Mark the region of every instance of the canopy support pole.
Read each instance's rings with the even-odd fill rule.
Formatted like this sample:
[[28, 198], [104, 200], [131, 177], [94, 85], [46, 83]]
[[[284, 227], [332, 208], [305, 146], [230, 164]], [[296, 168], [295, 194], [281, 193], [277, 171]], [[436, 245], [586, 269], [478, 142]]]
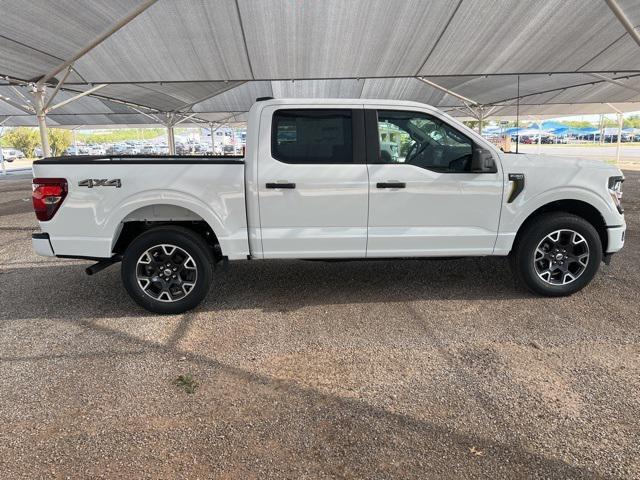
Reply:
[[608, 102], [607, 105], [611, 107], [617, 114], [618, 126], [617, 140], [616, 153], [616, 164], [619, 164], [620, 159], [621, 147], [621, 140], [623, 124], [623, 112]]
[[46, 123], [46, 113], [44, 100], [46, 87], [43, 85], [34, 85], [31, 92], [35, 98], [35, 107], [41, 141], [42, 151], [44, 157], [51, 157], [51, 152], [48, 137], [48, 133]]
[[518, 154], [519, 152], [519, 142], [520, 138], [519, 123], [519, 117], [520, 95], [520, 75], [518, 75], [517, 78], [517, 85], [516, 108], [516, 152], [514, 153]]
[[209, 124], [210, 135], [211, 147], [212, 151], [212, 155], [215, 155], [215, 151], [214, 132], [213, 128], [215, 123], [211, 122]]
[[74, 153], [77, 157], [78, 153], [77, 140], [76, 131], [77, 127], [72, 130], [73, 136]]
[[541, 137], [542, 123], [541, 119], [538, 118], [537, 120], [538, 128], [538, 141], [537, 152], [539, 156], [541, 153]]
[[174, 155], [176, 154], [175, 143], [175, 134], [173, 125], [169, 124], [171, 125], [167, 125], [167, 135], [168, 141], [169, 155]]
[[621, 140], [623, 124], [623, 117], [622, 113], [617, 113], [618, 125], [617, 147], [616, 148], [616, 164], [618, 165], [620, 161], [621, 145]]
[[478, 109], [478, 117], [477, 115], [478, 121], [478, 132], [481, 136], [484, 122], [484, 110], [481, 106]]
[[11, 117], [11, 115], [0, 122], [0, 162], [2, 171], [2, 175], [5, 176], [7, 175], [5, 161], [2, 149], [1, 140], [4, 133], [4, 123], [8, 121]]

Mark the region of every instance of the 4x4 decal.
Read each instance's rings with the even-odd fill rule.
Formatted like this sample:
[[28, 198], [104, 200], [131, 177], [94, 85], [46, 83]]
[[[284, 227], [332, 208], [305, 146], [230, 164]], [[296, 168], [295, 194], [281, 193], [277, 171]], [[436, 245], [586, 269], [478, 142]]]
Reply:
[[78, 186], [82, 187], [86, 187], [90, 188], [103, 186], [106, 187], [112, 187], [121, 188], [121, 179], [86, 179], [78, 182]]

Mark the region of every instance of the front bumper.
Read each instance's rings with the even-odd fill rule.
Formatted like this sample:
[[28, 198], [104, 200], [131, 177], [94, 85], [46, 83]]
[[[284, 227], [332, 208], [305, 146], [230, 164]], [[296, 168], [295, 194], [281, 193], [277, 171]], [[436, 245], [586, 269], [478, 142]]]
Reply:
[[49, 237], [49, 233], [33, 233], [32, 236], [32, 242], [33, 248], [38, 255], [45, 256], [54, 257], [55, 255], [52, 248]]
[[626, 224], [621, 225], [623, 226], [609, 227], [607, 229], [608, 240], [607, 243], [607, 249], [606, 253], [613, 253], [617, 252], [622, 249], [625, 240]]

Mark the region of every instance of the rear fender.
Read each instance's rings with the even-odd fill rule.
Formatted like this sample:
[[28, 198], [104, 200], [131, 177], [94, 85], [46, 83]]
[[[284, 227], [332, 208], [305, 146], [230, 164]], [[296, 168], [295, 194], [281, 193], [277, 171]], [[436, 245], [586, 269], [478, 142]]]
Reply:
[[214, 211], [211, 207], [200, 200], [196, 197], [183, 192], [162, 189], [164, 190], [151, 190], [128, 197], [115, 207], [110, 215], [106, 218], [104, 230], [111, 233], [112, 243], [110, 247], [114, 247], [122, 227], [122, 222], [135, 211], [144, 207], [159, 205], [169, 205], [183, 208], [192, 212], [204, 220], [213, 231], [218, 239], [223, 253], [233, 251], [233, 233], [226, 228], [223, 220], [228, 214], [221, 203], [213, 205], [219, 211]]

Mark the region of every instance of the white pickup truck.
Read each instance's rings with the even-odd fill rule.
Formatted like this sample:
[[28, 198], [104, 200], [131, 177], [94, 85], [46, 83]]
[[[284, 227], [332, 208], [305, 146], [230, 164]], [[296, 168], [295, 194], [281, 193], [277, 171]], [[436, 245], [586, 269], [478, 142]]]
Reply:
[[483, 256], [509, 256], [515, 274], [525, 286], [538, 294], [556, 296], [572, 294], [588, 284], [603, 261], [623, 247], [625, 227], [621, 198], [622, 172], [604, 162], [532, 155], [502, 153], [478, 134], [436, 108], [413, 102], [370, 100], [258, 99], [249, 113], [246, 157], [101, 156], [48, 158], [34, 162], [33, 200], [42, 233], [33, 234], [33, 246], [40, 255], [97, 260], [86, 272], [92, 274], [117, 261], [122, 261], [122, 282], [133, 299], [144, 308], [157, 313], [179, 313], [194, 307], [208, 294], [218, 261], [255, 259], [354, 259]]

